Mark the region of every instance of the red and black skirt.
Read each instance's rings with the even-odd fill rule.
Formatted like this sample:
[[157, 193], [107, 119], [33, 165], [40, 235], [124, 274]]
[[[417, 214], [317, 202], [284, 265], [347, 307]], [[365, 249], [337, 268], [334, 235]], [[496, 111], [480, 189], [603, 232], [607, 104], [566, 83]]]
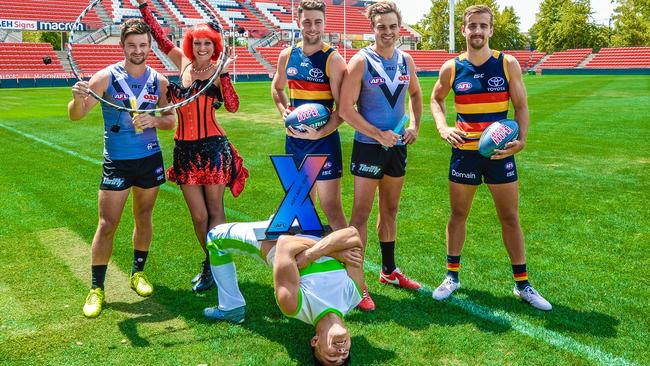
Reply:
[[173, 157], [173, 166], [167, 170], [167, 179], [179, 185], [185, 184], [200, 185], [210, 185], [223, 184], [231, 188], [233, 196], [238, 196], [244, 188], [245, 180], [249, 175], [247, 170], [243, 165], [243, 160], [225, 136], [215, 136], [193, 141], [176, 140]]

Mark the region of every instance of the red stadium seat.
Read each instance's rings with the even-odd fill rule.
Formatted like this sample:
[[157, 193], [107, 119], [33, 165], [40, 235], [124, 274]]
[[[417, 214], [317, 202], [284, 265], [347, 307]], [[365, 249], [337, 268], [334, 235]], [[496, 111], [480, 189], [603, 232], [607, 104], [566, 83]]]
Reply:
[[650, 47], [632, 47], [628, 48], [603, 48], [587, 63], [586, 68], [650, 68]]
[[577, 66], [588, 57], [591, 53], [593, 49], [569, 49], [562, 52], [555, 52], [537, 67], [537, 69], [554, 68], [573, 68]]
[[[64, 69], [61, 63], [53, 49], [51, 44], [47, 43], [0, 43], [0, 73], [5, 74], [22, 74], [26, 73], [39, 74], [64, 73]], [[42, 61], [45, 56], [49, 56], [53, 60], [51, 64], [47, 65]], [[24, 46], [25, 51], [21, 50]]]

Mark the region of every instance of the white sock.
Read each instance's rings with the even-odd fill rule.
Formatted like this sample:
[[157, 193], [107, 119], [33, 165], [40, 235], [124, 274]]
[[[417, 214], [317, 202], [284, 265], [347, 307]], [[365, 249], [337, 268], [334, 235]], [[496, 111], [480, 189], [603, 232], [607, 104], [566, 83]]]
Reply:
[[236, 270], [234, 262], [228, 263], [216, 266], [211, 265], [212, 275], [217, 285], [218, 301], [218, 308], [225, 311], [234, 309], [243, 306], [246, 304], [243, 296], [238, 286]]

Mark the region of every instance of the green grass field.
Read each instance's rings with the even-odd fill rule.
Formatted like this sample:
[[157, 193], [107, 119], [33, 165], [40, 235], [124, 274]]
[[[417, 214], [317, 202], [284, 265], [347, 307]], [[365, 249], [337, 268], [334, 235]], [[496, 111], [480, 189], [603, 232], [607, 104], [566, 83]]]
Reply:
[[[370, 314], [353, 311], [346, 319], [353, 335], [353, 363], [361, 365], [467, 365], [650, 364], [650, 260], [650, 216], [648, 207], [650, 187], [650, 129], [646, 121], [650, 112], [650, 77], [630, 76], [526, 77], [532, 121], [526, 149], [518, 155], [521, 223], [525, 234], [531, 283], [555, 306], [550, 314], [534, 310], [512, 296], [512, 274], [492, 202], [486, 187], [479, 189], [470, 218], [461, 274], [463, 287], [452, 301], [434, 302], [429, 293], [445, 275], [444, 231], [448, 215], [447, 176], [449, 149], [438, 137], [427, 105], [434, 78], [424, 78], [425, 114], [418, 142], [409, 149], [409, 165], [399, 214], [397, 264], [412, 277], [426, 284], [428, 292], [410, 293], [378, 284], [376, 276], [380, 255], [374, 228], [369, 231], [367, 278], [378, 310]], [[84, 319], [80, 312], [90, 281], [90, 243], [97, 223], [97, 190], [101, 169], [103, 127], [98, 108], [82, 122], [68, 122], [65, 112], [70, 89], [1, 89], [0, 94], [0, 311], [0, 364], [100, 364], [267, 365], [303, 364], [310, 361], [308, 342], [312, 327], [283, 317], [274, 302], [271, 272], [248, 258], [236, 258], [241, 288], [248, 301], [247, 321], [240, 326], [208, 322], [202, 318], [202, 308], [216, 304], [215, 289], [202, 296], [192, 295], [189, 280], [199, 269], [201, 255], [184, 201], [176, 185], [165, 184], [154, 210], [154, 240], [146, 269], [156, 288], [154, 296], [144, 301], [129, 290], [127, 281], [132, 259], [132, 216], [128, 206], [117, 233], [107, 285], [107, 308], [97, 320]], [[270, 83], [239, 83], [236, 87], [243, 102], [235, 115], [218, 111], [219, 118], [252, 174], [240, 198], [226, 197], [229, 222], [267, 218], [282, 200], [282, 189], [267, 155], [284, 151], [283, 129], [270, 98]], [[347, 171], [343, 181], [344, 208], [349, 217], [352, 201], [352, 180]], [[353, 129], [341, 127], [345, 165], [349, 163]], [[171, 163], [172, 133], [159, 133], [167, 166]], [[369, 225], [375, 226], [375, 213]]]

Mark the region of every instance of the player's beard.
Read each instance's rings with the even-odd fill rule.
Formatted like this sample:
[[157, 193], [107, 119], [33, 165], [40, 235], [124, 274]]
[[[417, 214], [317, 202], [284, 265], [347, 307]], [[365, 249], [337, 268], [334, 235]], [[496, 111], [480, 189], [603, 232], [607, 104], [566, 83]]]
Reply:
[[485, 37], [482, 37], [478, 38], [470, 38], [469, 45], [472, 49], [476, 50], [480, 50], [483, 49], [486, 44], [486, 40]]
[[129, 63], [133, 64], [134, 65], [140, 65], [144, 63], [145, 63], [146, 59], [147, 59], [148, 53], [144, 53], [144, 54], [141, 58], [138, 56], [134, 56], [130, 55], [128, 58]]
[[303, 35], [303, 42], [308, 45], [317, 45], [321, 40], [321, 36], [319, 35], [315, 36], [311, 36]]

